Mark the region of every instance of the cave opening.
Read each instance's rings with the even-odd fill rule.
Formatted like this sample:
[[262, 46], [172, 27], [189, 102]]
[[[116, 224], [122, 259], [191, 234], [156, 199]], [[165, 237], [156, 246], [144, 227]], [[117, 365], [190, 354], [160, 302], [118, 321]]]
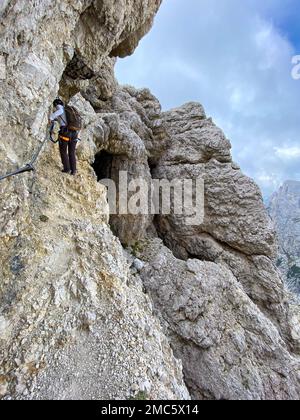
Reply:
[[92, 166], [97, 176], [97, 180], [100, 181], [103, 179], [111, 179], [112, 174], [112, 170], [113, 160], [114, 156], [108, 152], [104, 150], [103, 150], [95, 155], [95, 160]]
[[150, 158], [148, 158], [148, 164], [151, 175], [152, 179], [153, 178], [155, 171], [157, 167], [157, 162], [155, 161]]

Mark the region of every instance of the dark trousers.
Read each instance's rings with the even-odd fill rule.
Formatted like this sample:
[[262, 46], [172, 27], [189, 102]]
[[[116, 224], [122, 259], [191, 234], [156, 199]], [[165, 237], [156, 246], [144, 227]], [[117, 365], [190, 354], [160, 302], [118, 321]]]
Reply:
[[61, 158], [63, 166], [63, 170], [66, 172], [70, 172], [70, 171], [74, 174], [75, 174], [77, 170], [76, 159], [76, 150], [78, 134], [77, 132], [69, 132], [64, 129], [61, 129], [60, 134], [60, 135], [65, 136], [70, 138], [70, 141], [59, 140], [59, 145]]

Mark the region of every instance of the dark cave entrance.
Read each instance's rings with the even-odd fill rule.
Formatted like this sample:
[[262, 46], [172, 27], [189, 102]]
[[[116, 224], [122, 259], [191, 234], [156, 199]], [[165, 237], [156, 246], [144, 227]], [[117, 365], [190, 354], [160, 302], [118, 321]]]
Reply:
[[106, 151], [104, 150], [95, 155], [95, 160], [92, 166], [97, 176], [97, 180], [100, 181], [104, 179], [111, 179], [112, 174], [112, 170], [113, 160], [114, 156]]
[[157, 167], [157, 162], [149, 158], [148, 159], [148, 164], [152, 178], [153, 178], [155, 171]]

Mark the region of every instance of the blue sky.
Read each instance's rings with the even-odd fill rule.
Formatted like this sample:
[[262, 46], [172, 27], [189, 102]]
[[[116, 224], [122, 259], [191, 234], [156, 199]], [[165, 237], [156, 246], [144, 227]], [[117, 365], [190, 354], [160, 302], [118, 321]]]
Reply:
[[272, 193], [284, 180], [293, 179], [300, 180], [300, 80], [296, 81], [291, 76], [292, 65], [291, 60], [294, 55], [300, 55], [300, 31], [299, 26], [300, 0], [164, 0], [152, 30], [141, 42], [133, 56], [119, 61], [116, 67], [117, 78], [121, 84], [131, 84], [137, 87], [148, 87], [160, 100], [164, 109], [176, 107], [190, 101], [197, 101], [203, 104], [207, 113], [223, 130], [232, 143], [234, 160], [240, 164], [244, 172], [255, 179], [261, 187], [266, 197]]

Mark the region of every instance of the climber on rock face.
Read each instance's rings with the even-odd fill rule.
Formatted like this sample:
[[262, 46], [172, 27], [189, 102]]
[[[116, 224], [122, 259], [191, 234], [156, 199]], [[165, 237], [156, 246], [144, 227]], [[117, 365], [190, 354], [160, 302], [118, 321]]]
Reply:
[[59, 141], [59, 145], [61, 158], [63, 166], [62, 173], [71, 173], [71, 175], [76, 175], [77, 168], [76, 161], [76, 146], [77, 146], [79, 130], [81, 129], [81, 119], [79, 115], [76, 110], [72, 107], [66, 107], [61, 99], [57, 98], [53, 103], [55, 111], [50, 117], [50, 123], [56, 121], [60, 124]]

